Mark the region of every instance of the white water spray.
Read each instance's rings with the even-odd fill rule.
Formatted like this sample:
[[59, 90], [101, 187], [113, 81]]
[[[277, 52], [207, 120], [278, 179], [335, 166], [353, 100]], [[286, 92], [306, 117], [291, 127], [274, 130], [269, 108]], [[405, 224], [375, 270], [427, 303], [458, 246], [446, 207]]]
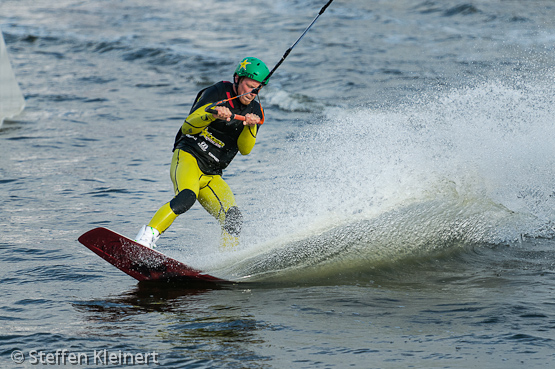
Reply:
[[203, 266], [205, 270], [214, 268], [231, 277], [251, 276], [255, 278], [325, 265], [369, 265], [471, 245], [509, 243], [524, 237], [553, 237], [555, 220], [555, 95], [551, 83], [507, 84], [492, 82], [435, 96], [422, 96], [420, 100], [394, 108], [345, 110], [337, 109], [329, 111], [327, 119], [300, 132], [264, 172], [274, 171], [276, 178], [272, 185], [254, 193], [254, 208], [249, 208], [249, 221], [240, 250]]

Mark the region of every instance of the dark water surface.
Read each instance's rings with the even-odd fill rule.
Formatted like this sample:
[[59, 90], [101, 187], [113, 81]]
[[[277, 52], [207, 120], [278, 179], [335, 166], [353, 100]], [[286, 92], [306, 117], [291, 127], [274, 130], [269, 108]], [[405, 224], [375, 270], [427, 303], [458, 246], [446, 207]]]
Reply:
[[172, 194], [168, 173], [173, 138], [199, 89], [215, 82], [230, 79], [236, 63], [244, 56], [258, 56], [273, 67], [322, 7], [325, 1], [188, 1], [0, 0], [0, 25], [26, 104], [24, 113], [0, 127], [0, 367], [77, 366], [69, 359], [81, 356], [80, 367], [250, 368], [549, 368], [555, 363], [555, 4], [551, 1], [334, 1], [260, 94], [267, 116], [252, 154], [235, 160], [225, 173], [246, 218], [242, 243], [235, 251], [218, 249], [219, 228], [199, 205], [178, 219], [158, 243], [160, 250], [197, 268], [241, 283], [221, 287], [139, 284], [78, 244], [77, 237], [92, 227], [105, 226], [132, 236]]

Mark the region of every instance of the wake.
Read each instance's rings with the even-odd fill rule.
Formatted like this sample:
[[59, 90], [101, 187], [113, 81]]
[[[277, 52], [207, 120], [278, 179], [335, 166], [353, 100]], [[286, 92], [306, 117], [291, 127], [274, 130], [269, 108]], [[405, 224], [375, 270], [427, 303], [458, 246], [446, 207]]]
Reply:
[[[555, 207], [555, 104], [552, 84], [541, 82], [527, 84], [491, 82], [432, 96], [423, 96], [417, 101], [393, 108], [373, 109], [330, 109], [327, 119], [311, 126], [288, 143], [279, 159], [268, 165], [267, 171], [280, 174], [271, 184], [252, 192], [254, 207], [249, 208], [249, 222], [240, 250], [198, 261], [203, 269], [228, 278], [257, 280], [309, 274], [324, 275], [355, 269], [370, 269], [382, 264], [473, 247], [517, 242], [524, 237], [554, 237]], [[267, 193], [277, 194], [268, 198]]]

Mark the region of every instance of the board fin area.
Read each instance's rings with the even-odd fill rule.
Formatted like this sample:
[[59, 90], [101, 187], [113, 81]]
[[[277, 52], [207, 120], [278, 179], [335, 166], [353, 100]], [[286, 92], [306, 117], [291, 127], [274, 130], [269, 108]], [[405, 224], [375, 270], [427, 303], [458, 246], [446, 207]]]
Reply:
[[221, 283], [227, 281], [212, 276], [190, 267], [179, 261], [169, 257], [160, 252], [142, 245], [130, 239], [107, 228], [100, 227], [91, 230], [85, 233], [78, 238], [79, 242], [105, 260], [122, 271], [139, 281], [176, 281]]

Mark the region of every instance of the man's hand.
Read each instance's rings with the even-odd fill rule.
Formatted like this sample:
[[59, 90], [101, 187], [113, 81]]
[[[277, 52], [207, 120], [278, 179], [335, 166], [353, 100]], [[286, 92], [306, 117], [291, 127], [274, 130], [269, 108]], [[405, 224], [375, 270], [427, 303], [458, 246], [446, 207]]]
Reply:
[[245, 117], [246, 118], [243, 124], [249, 126], [254, 126], [260, 123], [261, 118], [258, 115], [250, 113], [248, 114], [246, 114]]
[[229, 122], [231, 120], [231, 116], [233, 115], [230, 110], [226, 107], [222, 106], [217, 106], [213, 108], [219, 113], [217, 114], [213, 114], [216, 119], [224, 120]]

